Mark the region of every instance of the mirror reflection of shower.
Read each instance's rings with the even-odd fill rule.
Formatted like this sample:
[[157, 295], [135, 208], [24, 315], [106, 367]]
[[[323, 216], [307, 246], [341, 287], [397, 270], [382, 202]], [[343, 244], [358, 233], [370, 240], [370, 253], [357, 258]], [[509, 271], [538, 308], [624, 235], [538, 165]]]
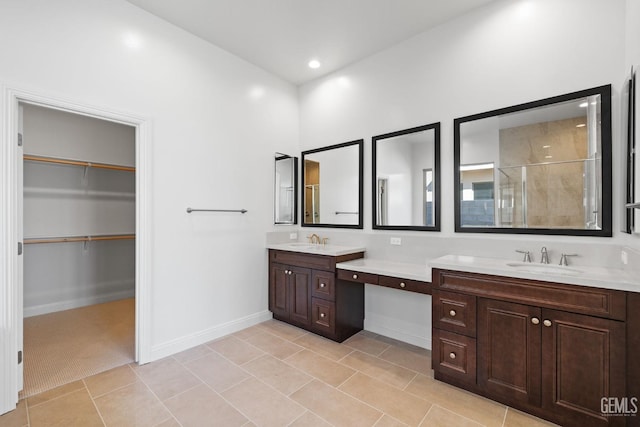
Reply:
[[321, 222], [320, 215], [320, 163], [312, 160], [305, 159], [305, 182], [304, 223], [309, 224], [317, 224]]
[[296, 211], [297, 201], [296, 185], [297, 179], [297, 158], [284, 154], [275, 152], [275, 172], [274, 195], [274, 224], [293, 224], [297, 223]]

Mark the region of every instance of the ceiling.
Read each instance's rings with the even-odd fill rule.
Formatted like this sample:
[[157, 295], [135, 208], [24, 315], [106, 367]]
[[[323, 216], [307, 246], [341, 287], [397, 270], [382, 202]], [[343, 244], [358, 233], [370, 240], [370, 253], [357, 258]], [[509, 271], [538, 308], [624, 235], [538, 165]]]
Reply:
[[[178, 0], [126, 0], [131, 3], [252, 63], [271, 72], [296, 85], [304, 83], [334, 71], [436, 26], [493, 0]], [[321, 61], [320, 69], [310, 69], [307, 64], [312, 58]]]

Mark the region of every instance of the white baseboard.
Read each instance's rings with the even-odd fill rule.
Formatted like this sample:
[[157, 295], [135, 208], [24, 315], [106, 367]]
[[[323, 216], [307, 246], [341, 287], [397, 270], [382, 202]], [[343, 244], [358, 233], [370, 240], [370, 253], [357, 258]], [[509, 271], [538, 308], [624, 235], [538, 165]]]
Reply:
[[87, 306], [97, 304], [109, 302], [117, 300], [135, 297], [135, 289], [130, 289], [101, 295], [86, 297], [63, 301], [33, 306], [24, 308], [23, 315], [24, 318], [45, 314]]
[[272, 313], [267, 310], [225, 323], [182, 337], [158, 345], [152, 346], [150, 361], [155, 361], [216, 339], [268, 320], [272, 318]]
[[416, 324], [367, 312], [364, 322], [364, 329], [368, 331], [414, 345], [423, 348], [430, 350], [432, 349], [432, 344], [431, 325]]

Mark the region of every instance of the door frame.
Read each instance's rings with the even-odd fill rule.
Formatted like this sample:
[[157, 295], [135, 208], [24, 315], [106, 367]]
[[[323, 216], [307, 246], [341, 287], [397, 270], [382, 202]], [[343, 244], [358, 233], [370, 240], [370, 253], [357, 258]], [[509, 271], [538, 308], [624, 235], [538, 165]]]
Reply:
[[147, 117], [92, 106], [60, 98], [47, 96], [14, 87], [0, 85], [0, 130], [0, 246], [0, 362], [0, 414], [14, 410], [18, 401], [18, 372], [17, 355], [19, 348], [19, 322], [23, 321], [22, 316], [23, 310], [21, 306], [23, 286], [19, 279], [18, 260], [18, 230], [21, 220], [18, 216], [18, 161], [18, 135], [19, 102], [26, 103], [124, 124], [135, 127], [136, 159], [136, 228], [135, 253], [136, 258], [135, 289], [135, 360], [141, 364], [151, 361], [151, 310], [152, 256], [151, 245], [152, 221], [151, 210], [152, 181], [151, 120]]

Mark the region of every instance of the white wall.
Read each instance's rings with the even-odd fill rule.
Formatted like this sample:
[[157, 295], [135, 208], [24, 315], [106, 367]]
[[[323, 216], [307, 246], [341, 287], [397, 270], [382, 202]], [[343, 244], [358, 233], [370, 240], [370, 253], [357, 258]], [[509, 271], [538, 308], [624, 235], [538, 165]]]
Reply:
[[[2, 1], [0, 17], [0, 39], [3, 45], [0, 60], [0, 83], [50, 97], [57, 97], [103, 109], [146, 117], [151, 121], [153, 256], [151, 284], [152, 359], [210, 340], [236, 327], [267, 317], [267, 260], [263, 233], [273, 225], [273, 152], [293, 153], [299, 152], [297, 94], [294, 86], [121, 0]], [[187, 206], [195, 208], [248, 209], [248, 214], [186, 214]]]
[[[625, 0], [600, 1], [596, 0], [506, 0], [495, 2], [352, 65], [325, 78], [303, 85], [300, 89], [300, 127], [302, 148], [321, 145], [322, 141], [336, 141], [362, 138], [437, 121], [442, 122], [441, 145], [442, 185], [442, 233], [402, 233], [409, 247], [389, 246], [389, 236], [401, 233], [371, 232], [370, 145], [365, 143], [365, 226], [363, 232], [329, 233], [334, 243], [356, 242], [367, 246], [367, 256], [426, 262], [429, 258], [450, 252], [515, 257], [514, 249], [532, 250], [536, 256], [543, 245], [549, 247], [557, 258], [562, 250], [574, 249], [582, 255], [575, 263], [606, 265], [619, 265], [621, 245], [638, 245], [638, 239], [618, 233], [619, 226], [614, 222], [614, 238], [570, 238], [559, 236], [514, 236], [454, 233], [453, 180], [453, 122], [455, 118], [606, 84], [613, 83], [614, 145], [613, 171], [619, 171], [619, 94], [625, 71]], [[366, 325], [370, 330], [394, 331], [423, 329], [413, 342], [431, 343], [428, 328], [424, 324], [429, 298], [406, 293], [396, 297], [405, 301], [393, 310], [383, 304], [388, 291], [370, 287], [367, 291]], [[618, 222], [621, 200], [614, 194], [614, 220]], [[620, 176], [614, 172], [614, 188], [622, 185]], [[415, 308], [415, 298], [423, 298], [422, 308]], [[637, 49], [637, 37], [628, 48]], [[638, 21], [636, 11], [634, 20], [627, 22], [634, 26]]]

